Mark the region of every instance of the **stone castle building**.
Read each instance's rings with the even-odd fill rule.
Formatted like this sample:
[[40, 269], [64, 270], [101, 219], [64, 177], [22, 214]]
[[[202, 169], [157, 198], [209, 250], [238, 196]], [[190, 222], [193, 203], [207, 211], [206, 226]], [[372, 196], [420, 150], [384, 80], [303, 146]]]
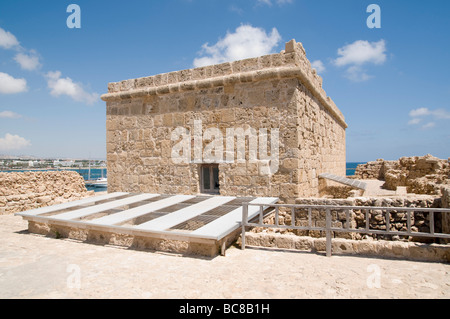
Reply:
[[139, 192], [169, 194], [192, 194], [207, 193], [237, 196], [266, 196], [279, 197], [281, 202], [292, 203], [299, 197], [319, 196], [319, 174], [327, 172], [345, 177], [346, 169], [345, 140], [346, 123], [342, 114], [322, 88], [322, 80], [311, 67], [301, 44], [291, 40], [280, 53], [226, 63], [112, 83], [108, 84], [108, 93], [102, 96], [107, 106], [107, 139], [108, 191]]

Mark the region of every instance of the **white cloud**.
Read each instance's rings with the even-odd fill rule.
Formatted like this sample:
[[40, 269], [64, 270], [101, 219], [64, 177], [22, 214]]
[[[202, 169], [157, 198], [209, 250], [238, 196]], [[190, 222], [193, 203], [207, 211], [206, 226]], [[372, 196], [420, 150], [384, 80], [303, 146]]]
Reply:
[[4, 112], [0, 112], [0, 118], [20, 118], [21, 116], [21, 115], [11, 111], [2, 111]]
[[229, 8], [229, 10], [238, 14], [241, 15], [243, 14], [244, 10], [239, 7], [235, 6], [236, 5], [231, 5]]
[[431, 128], [435, 126], [435, 123], [434, 122], [430, 122], [422, 126], [422, 129], [427, 129]]
[[368, 63], [378, 64], [383, 64], [386, 60], [386, 45], [384, 39], [377, 42], [371, 42], [360, 40], [353, 43], [338, 49], [338, 55], [341, 55], [335, 61], [336, 66], [357, 65], [362, 65]]
[[350, 67], [346, 70], [345, 77], [347, 78], [354, 82], [363, 82], [368, 80], [373, 77], [369, 75], [365, 72], [366, 71], [359, 66], [355, 65]]
[[412, 119], [407, 123], [410, 125], [414, 125], [418, 124], [422, 122], [422, 119], [418, 118], [414, 118]]
[[52, 90], [50, 93], [54, 96], [66, 95], [70, 97], [76, 101], [83, 102], [88, 104], [92, 104], [96, 102], [99, 98], [99, 94], [86, 92], [80, 84], [74, 83], [72, 79], [68, 77], [64, 78], [61, 78], [61, 71], [56, 71], [54, 72], [49, 72], [46, 74], [48, 87]]
[[445, 110], [446, 109], [441, 109], [431, 110], [427, 108], [420, 108], [410, 111], [409, 115], [412, 117], [417, 117], [432, 116], [436, 119], [450, 119], [450, 112]]
[[30, 50], [29, 53], [26, 53], [26, 49], [19, 45], [17, 38], [12, 34], [4, 29], [0, 28], [0, 47], [7, 49], [14, 49], [18, 52], [13, 59], [19, 64], [22, 69], [27, 70], [34, 70], [41, 66], [40, 61], [39, 63], [39, 58], [35, 50]]
[[17, 39], [13, 34], [9, 32], [4, 30], [5, 29], [0, 28], [0, 47], [4, 48], [5, 49], [10, 49], [19, 45], [19, 43]]
[[2, 151], [17, 150], [31, 145], [30, 141], [24, 138], [17, 135], [13, 135], [6, 132], [5, 137], [1, 138], [0, 139], [0, 151]]
[[276, 28], [273, 28], [270, 34], [267, 34], [264, 29], [254, 27], [250, 25], [242, 25], [236, 29], [234, 33], [228, 33], [223, 39], [219, 39], [217, 43], [211, 46], [207, 43], [203, 44], [201, 53], [203, 56], [194, 60], [194, 67], [198, 67], [215, 64], [239, 60], [247, 58], [270, 54], [280, 41], [281, 37]]
[[[275, 0], [276, 4], [281, 5], [293, 3], [293, 0]], [[259, 4], [262, 4], [270, 6], [272, 5], [272, 1], [270, 0], [257, 0], [258, 5]]]
[[440, 119], [450, 119], [450, 112], [443, 109], [439, 109], [431, 111], [431, 113], [435, 118]]
[[426, 108], [420, 108], [418, 109], [417, 109], [410, 111], [409, 115], [412, 117], [428, 115], [430, 114], [430, 111]]
[[[410, 125], [417, 125], [423, 122], [423, 120], [427, 118], [431, 118], [434, 120], [443, 120], [450, 119], [450, 112], [444, 109], [439, 109], [431, 110], [427, 108], [420, 108], [409, 111], [409, 115], [411, 118], [408, 123]], [[436, 123], [430, 120], [429, 122], [421, 126], [422, 129], [426, 129], [434, 127]]]
[[316, 60], [311, 63], [312, 68], [316, 69], [317, 73], [321, 73], [325, 71], [326, 69], [322, 61], [320, 60]]
[[21, 53], [17, 53], [14, 59], [20, 66], [22, 69], [31, 71], [36, 69], [40, 67], [41, 65], [39, 61], [39, 57], [38, 56], [34, 50], [30, 51], [30, 54]]
[[348, 66], [345, 76], [349, 79], [356, 82], [368, 81], [372, 76], [368, 75], [362, 66], [366, 64], [382, 65], [387, 59], [386, 52], [386, 44], [383, 39], [377, 42], [370, 42], [362, 40], [359, 40], [339, 48], [337, 52], [339, 56], [338, 58], [334, 60], [334, 64], [339, 67]]
[[23, 92], [27, 90], [27, 83], [25, 79], [21, 78], [17, 79], [13, 77], [6, 73], [0, 72], [0, 93], [3, 94], [13, 94]]

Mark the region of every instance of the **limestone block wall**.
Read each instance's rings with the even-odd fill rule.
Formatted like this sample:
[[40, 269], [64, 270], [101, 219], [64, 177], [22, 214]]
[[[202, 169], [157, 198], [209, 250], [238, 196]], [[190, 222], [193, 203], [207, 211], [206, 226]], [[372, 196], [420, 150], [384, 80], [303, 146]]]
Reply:
[[43, 172], [37, 171], [35, 172], [24, 172], [0, 173], [0, 214], [7, 214], [19, 212], [79, 199], [93, 195], [93, 192], [87, 191], [83, 177], [76, 172], [70, 171], [53, 171]]
[[[206, 162], [203, 156], [198, 157], [198, 146], [201, 145], [200, 154], [214, 146], [211, 154], [220, 155], [211, 162], [219, 164], [220, 195], [241, 196], [277, 196], [284, 202], [294, 202], [298, 196], [318, 196], [318, 175], [324, 172], [345, 176], [345, 130], [347, 126], [342, 114], [322, 88], [322, 80], [311, 67], [301, 44], [291, 40], [281, 53], [216, 65], [112, 83], [108, 84], [108, 93], [102, 96], [107, 106], [107, 139], [108, 191], [151, 192], [174, 194], [196, 194], [200, 192], [199, 164]], [[241, 153], [236, 147], [230, 151], [227, 147], [231, 140], [238, 146], [238, 138], [227, 136], [230, 129], [256, 133], [255, 139], [246, 138], [243, 161], [238, 160]], [[189, 154], [187, 161], [174, 161], [174, 150], [182, 142], [183, 155]], [[249, 145], [257, 142], [257, 153], [252, 153]], [[272, 141], [278, 136], [279, 147], [273, 147]], [[262, 146], [266, 146], [266, 159], [261, 156]], [[268, 167], [275, 168], [268, 174]], [[265, 131], [268, 139], [262, 138]]]

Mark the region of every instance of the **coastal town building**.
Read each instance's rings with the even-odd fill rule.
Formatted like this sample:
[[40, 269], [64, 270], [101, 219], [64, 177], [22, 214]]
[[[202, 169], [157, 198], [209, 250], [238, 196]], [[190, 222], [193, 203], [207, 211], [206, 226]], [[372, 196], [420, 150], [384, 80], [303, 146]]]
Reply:
[[296, 198], [318, 196], [320, 192], [319, 174], [326, 173], [344, 176], [346, 172], [345, 135], [347, 125], [341, 112], [322, 87], [322, 79], [311, 66], [301, 43], [291, 40], [280, 53], [204, 67], [109, 83], [108, 92], [101, 97], [106, 103], [108, 192], [123, 192], [173, 194], [218, 194], [226, 196], [265, 196], [276, 197], [285, 203], [294, 203]]

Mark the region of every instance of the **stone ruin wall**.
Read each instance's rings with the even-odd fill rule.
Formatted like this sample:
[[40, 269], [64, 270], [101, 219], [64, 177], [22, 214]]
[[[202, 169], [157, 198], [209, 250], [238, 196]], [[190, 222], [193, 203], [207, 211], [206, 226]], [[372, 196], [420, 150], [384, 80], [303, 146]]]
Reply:
[[[107, 135], [108, 191], [141, 192], [175, 194], [196, 194], [200, 192], [198, 163], [174, 164], [171, 155], [172, 147], [178, 142], [170, 140], [173, 129], [181, 126], [194, 133], [194, 120], [202, 120], [203, 133], [209, 127], [219, 128], [224, 138], [224, 150], [226, 143], [226, 129], [230, 127], [253, 128], [257, 130], [266, 128], [269, 136], [271, 129], [279, 128], [279, 170], [273, 175], [262, 174], [264, 168], [260, 162], [219, 163], [220, 194], [239, 196], [279, 196], [282, 202], [294, 202], [297, 197], [318, 196], [318, 175], [324, 172], [345, 175], [345, 123], [344, 118], [331, 99], [327, 97], [322, 88], [322, 80], [312, 69], [301, 44], [291, 40], [281, 53], [205, 67], [168, 73], [108, 84], [108, 94], [101, 96], [107, 103]], [[203, 140], [203, 146], [210, 142]]]
[[398, 186], [406, 186], [408, 193], [440, 195], [442, 186], [450, 186], [450, 159], [440, 159], [431, 155], [427, 155], [422, 157], [417, 156], [413, 157], [403, 157], [396, 161], [387, 161], [380, 159], [374, 162], [369, 162], [358, 166], [355, 172], [355, 178], [364, 179], [379, 179], [385, 181], [384, 188], [395, 191]]
[[52, 205], [70, 201], [77, 200], [93, 195], [93, 191], [87, 191], [84, 181], [81, 175], [76, 172], [70, 171], [46, 171], [44, 172], [37, 171], [33, 172], [20, 172], [0, 173], [0, 215], [5, 214], [10, 214]]
[[[403, 157], [395, 161], [388, 161], [381, 159], [357, 166], [354, 178], [359, 179], [376, 179], [385, 181], [383, 187], [389, 190], [395, 190], [399, 186], [407, 186], [408, 195], [403, 196], [380, 196], [375, 198], [352, 196], [345, 199], [298, 199], [297, 203], [303, 204], [322, 205], [378, 206], [445, 208], [450, 208], [450, 160], [440, 159], [430, 155], [419, 157]], [[435, 213], [435, 228], [436, 232], [450, 233], [450, 213]], [[413, 216], [412, 221], [413, 231], [429, 232], [428, 214], [417, 212]], [[402, 231], [406, 230], [406, 213], [391, 215], [390, 221], [392, 230]], [[382, 230], [386, 229], [386, 220], [385, 216], [375, 211], [370, 218], [370, 228]], [[334, 223], [339, 227], [345, 220], [345, 214], [334, 214]], [[351, 187], [337, 187], [335, 192], [341, 194], [350, 193]], [[358, 214], [353, 214], [352, 225], [357, 225], [365, 220], [358, 218]], [[344, 238], [349, 236], [353, 239], [360, 239], [358, 235], [344, 234]], [[421, 242], [428, 242], [433, 240], [423, 238], [413, 238]], [[324, 223], [324, 217], [316, 219], [318, 223]], [[439, 239], [439, 243], [447, 243], [447, 240]], [[341, 237], [342, 234], [335, 234]], [[379, 238], [383, 236], [375, 236]]]
[[[406, 207], [437, 208], [446, 207], [441, 202], [440, 198], [430, 195], [417, 195], [413, 197], [359, 197], [343, 199], [307, 198], [298, 198], [295, 204], [304, 205], [352, 206], [377, 207]], [[375, 234], [369, 235], [354, 232], [348, 233], [335, 232], [332, 237], [339, 238], [357, 240], [366, 239], [404, 241], [414, 241], [424, 243], [445, 243], [445, 240], [420, 237], [414, 237], [408, 238], [404, 236], [382, 235]], [[294, 230], [277, 228], [263, 228], [255, 227], [250, 231], [254, 233], [268, 233], [287, 234], [317, 238], [325, 237], [325, 232], [319, 231]], [[421, 212], [420, 209], [411, 214], [411, 231], [429, 232], [430, 228], [429, 216], [427, 212]], [[390, 214], [390, 231], [407, 231], [407, 214], [402, 211], [392, 211]], [[369, 228], [375, 230], [387, 230], [386, 213], [376, 210], [369, 211]], [[350, 216], [351, 224], [351, 228], [365, 228], [365, 213], [361, 210], [352, 210]], [[335, 210], [331, 210], [332, 222], [332, 227], [344, 228], [346, 224], [346, 215], [345, 211]], [[319, 211], [312, 209], [312, 227], [325, 227], [325, 211]], [[295, 226], [308, 226], [308, 215], [307, 210], [295, 209]], [[445, 224], [439, 213], [435, 213], [435, 217], [434, 222], [435, 232], [449, 232], [448, 225]], [[284, 212], [280, 210], [279, 225], [291, 225], [291, 211]], [[275, 216], [272, 214], [265, 218], [265, 223], [271, 224], [275, 224]]]
[[378, 159], [375, 161], [371, 161], [364, 164], [359, 164], [356, 169], [354, 174], [354, 178], [359, 179], [375, 179], [384, 180], [386, 171], [393, 167], [397, 167], [398, 163], [397, 161], [387, 161], [383, 159]]
[[[450, 240], [419, 237], [410, 237], [394, 235], [368, 235], [361, 233], [347, 233], [333, 232], [332, 248], [333, 254], [358, 254], [369, 255], [378, 257], [383, 256], [395, 258], [443, 262], [450, 262]], [[246, 243], [253, 246], [274, 247], [316, 252], [325, 252], [325, 233], [318, 231], [293, 230], [277, 228], [260, 228], [256, 227], [246, 234]], [[397, 207], [450, 208], [450, 187], [444, 187], [442, 197], [430, 195], [417, 195], [405, 197], [359, 197], [343, 199], [302, 198], [296, 199], [296, 204], [305, 205], [360, 206], [372, 207], [376, 206]], [[411, 214], [411, 227], [413, 231], [428, 232], [430, 224], [427, 213], [418, 210]], [[407, 217], [405, 213], [392, 211], [390, 215], [390, 229], [394, 231], [405, 231], [407, 227]], [[386, 230], [386, 218], [384, 212], [374, 210], [369, 213], [369, 224], [371, 229]], [[443, 214], [435, 213], [435, 232], [450, 233], [450, 214]], [[346, 211], [331, 210], [332, 227], [343, 227], [346, 222]], [[365, 228], [364, 212], [355, 210], [351, 213], [351, 228]], [[296, 226], [308, 226], [307, 210], [295, 210]], [[325, 213], [312, 210], [312, 226], [325, 226]], [[291, 217], [290, 212], [284, 213], [280, 211], [279, 224], [291, 225]], [[274, 224], [274, 215], [270, 215], [264, 219], [266, 223]]]
[[[395, 161], [389, 161], [379, 160], [358, 166], [356, 174], [356, 179], [384, 179], [386, 182], [384, 186], [393, 191], [398, 186], [407, 186], [408, 194], [401, 196], [396, 195], [371, 197], [353, 196], [343, 196], [339, 199], [335, 198], [298, 198], [295, 204], [308, 205], [315, 205], [385, 207], [399, 207], [450, 208], [449, 161], [428, 155], [423, 157], [405, 157]], [[403, 236], [366, 235], [355, 233], [334, 233], [335, 238], [355, 239], [359, 240], [369, 237], [369, 239], [406, 240], [424, 243], [433, 243], [448, 244], [450, 240], [419, 237], [407, 238]], [[412, 214], [411, 223], [412, 231], [429, 232], [430, 228], [429, 214], [418, 210]], [[434, 232], [450, 234], [450, 213], [435, 213], [434, 220]], [[394, 231], [407, 231], [407, 217], [405, 212], [391, 212], [390, 221], [390, 229]], [[371, 229], [378, 230], [386, 230], [386, 216], [382, 211], [372, 210], [370, 214], [369, 224]], [[294, 234], [299, 236], [324, 237], [323, 233], [316, 231], [297, 231], [274, 229], [268, 229], [268, 233]], [[365, 227], [365, 217], [362, 211], [354, 211], [351, 215], [351, 228]], [[333, 227], [342, 227], [346, 221], [346, 213], [341, 211], [332, 212]], [[313, 212], [312, 221], [314, 226], [325, 226], [325, 212]], [[296, 225], [301, 226], [309, 225], [306, 211], [296, 211]], [[291, 226], [291, 217], [289, 213], [280, 216], [280, 222]], [[336, 187], [336, 194], [349, 194], [351, 187]], [[268, 222], [273, 224], [274, 216], [269, 216]], [[254, 232], [259, 233], [265, 230], [256, 228]]]

